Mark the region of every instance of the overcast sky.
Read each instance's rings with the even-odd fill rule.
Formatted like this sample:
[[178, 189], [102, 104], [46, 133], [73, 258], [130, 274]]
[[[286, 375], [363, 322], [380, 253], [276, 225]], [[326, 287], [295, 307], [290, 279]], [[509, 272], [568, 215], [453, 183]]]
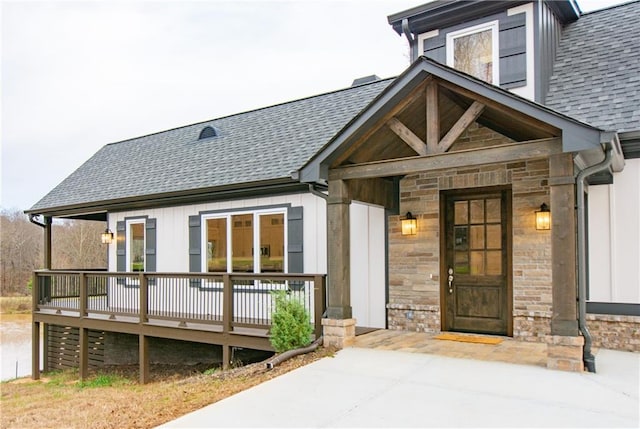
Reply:
[[[273, 1], [1, 1], [1, 142], [2, 148], [0, 205], [4, 208], [28, 209], [105, 144], [214, 118], [347, 87], [355, 78], [375, 74], [383, 78], [398, 75], [409, 65], [408, 44], [386, 23], [388, 15], [422, 4], [424, 0]], [[582, 10], [587, 11], [623, 2], [619, 0], [578, 0]]]

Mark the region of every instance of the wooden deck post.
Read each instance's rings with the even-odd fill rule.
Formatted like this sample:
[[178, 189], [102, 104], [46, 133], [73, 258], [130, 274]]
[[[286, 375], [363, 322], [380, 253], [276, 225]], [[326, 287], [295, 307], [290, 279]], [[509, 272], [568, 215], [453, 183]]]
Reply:
[[43, 248], [44, 256], [44, 269], [48, 270], [52, 270], [52, 217], [46, 216], [44, 218], [44, 250]]
[[32, 379], [37, 381], [40, 377], [40, 323], [33, 321], [32, 324]]
[[222, 360], [223, 370], [226, 370], [230, 368], [232, 356], [231, 358], [231, 348], [232, 347], [227, 344], [222, 344]]
[[148, 355], [149, 348], [148, 341], [148, 337], [143, 334], [139, 334], [139, 380], [140, 384], [146, 384], [149, 380], [149, 353]]
[[322, 334], [323, 329], [321, 321], [326, 305], [326, 289], [325, 280], [324, 276], [319, 275], [314, 277], [314, 330], [315, 338], [318, 339]]
[[80, 354], [79, 371], [80, 380], [85, 380], [88, 375], [88, 329], [80, 326], [79, 331], [79, 349]]
[[[40, 377], [40, 327], [39, 323], [34, 321], [34, 316], [38, 309], [39, 297], [40, 291], [37, 274], [34, 272], [32, 279], [32, 379], [37, 381]], [[46, 347], [45, 349], [45, 356], [46, 354]]]
[[[233, 315], [233, 286], [231, 280], [230, 275], [227, 273], [223, 275], [223, 333], [226, 337], [233, 329], [232, 325]], [[226, 341], [222, 345], [222, 359], [223, 369], [228, 369], [231, 363], [231, 348]]]
[[549, 162], [550, 178], [550, 195], [552, 250], [552, 310], [551, 331], [552, 335], [575, 336], [579, 335], [577, 311], [576, 270], [577, 261], [576, 256], [576, 228], [574, 164], [570, 152], [550, 156]]
[[40, 326], [41, 334], [43, 339], [42, 344], [43, 348], [42, 359], [42, 367], [44, 372], [49, 371], [49, 354], [48, 350], [49, 344], [49, 326], [45, 323], [41, 323], [41, 328]]
[[328, 253], [328, 300], [327, 317], [331, 319], [350, 319], [352, 315], [352, 309], [350, 305], [350, 201], [349, 188], [347, 182], [342, 180], [329, 180], [329, 195], [327, 203], [328, 235], [327, 243]]
[[139, 278], [139, 323], [142, 324], [148, 322], [148, 278], [144, 273], [140, 273]]
[[80, 318], [84, 318], [87, 314], [87, 303], [88, 299], [87, 286], [87, 280], [86, 273], [81, 272], [79, 275], [79, 293], [80, 301], [79, 306]]

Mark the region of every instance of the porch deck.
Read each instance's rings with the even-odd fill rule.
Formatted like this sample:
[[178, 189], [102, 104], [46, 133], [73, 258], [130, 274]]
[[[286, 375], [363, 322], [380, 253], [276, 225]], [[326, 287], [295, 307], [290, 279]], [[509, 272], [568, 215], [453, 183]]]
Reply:
[[389, 330], [379, 330], [362, 335], [357, 336], [353, 347], [364, 348], [401, 351], [415, 353], [435, 354], [450, 357], [502, 362], [547, 367], [547, 345], [543, 343], [525, 342], [506, 337], [496, 337], [504, 340], [498, 344], [486, 344], [443, 340], [435, 339], [436, 334]]
[[[232, 346], [272, 351], [269, 336], [274, 300], [271, 291], [286, 291], [303, 305], [310, 314], [315, 336], [320, 337], [322, 330], [321, 319], [326, 306], [326, 287], [324, 275], [304, 274], [204, 273], [117, 273], [86, 271], [35, 271], [33, 282], [33, 338], [38, 340], [43, 323], [80, 329], [79, 372], [82, 379], [88, 373], [88, 330], [94, 330], [139, 335], [140, 380], [143, 384], [148, 378], [148, 337], [153, 337], [213, 344], [222, 346], [223, 366], [229, 365]], [[40, 371], [39, 341], [33, 341], [33, 378], [38, 379]]]

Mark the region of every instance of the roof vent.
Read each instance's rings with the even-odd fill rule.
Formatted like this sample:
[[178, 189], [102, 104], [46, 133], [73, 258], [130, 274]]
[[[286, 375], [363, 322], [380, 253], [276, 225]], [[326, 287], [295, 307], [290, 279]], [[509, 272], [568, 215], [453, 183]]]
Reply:
[[380, 79], [381, 78], [374, 74], [375, 75], [371, 75], [355, 79], [352, 84], [351, 87], [353, 87], [365, 84], [374, 82], [380, 80]]
[[211, 126], [205, 126], [200, 133], [198, 140], [200, 140], [215, 137], [219, 135], [219, 133], [217, 129]]

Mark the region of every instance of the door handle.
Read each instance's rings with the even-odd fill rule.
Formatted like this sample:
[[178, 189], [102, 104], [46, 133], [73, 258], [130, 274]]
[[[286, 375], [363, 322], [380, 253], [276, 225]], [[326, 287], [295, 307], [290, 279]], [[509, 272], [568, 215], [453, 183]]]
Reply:
[[453, 274], [454, 272], [453, 268], [449, 267], [448, 272], [448, 290], [449, 294], [452, 294], [453, 292], [453, 282], [454, 278]]

